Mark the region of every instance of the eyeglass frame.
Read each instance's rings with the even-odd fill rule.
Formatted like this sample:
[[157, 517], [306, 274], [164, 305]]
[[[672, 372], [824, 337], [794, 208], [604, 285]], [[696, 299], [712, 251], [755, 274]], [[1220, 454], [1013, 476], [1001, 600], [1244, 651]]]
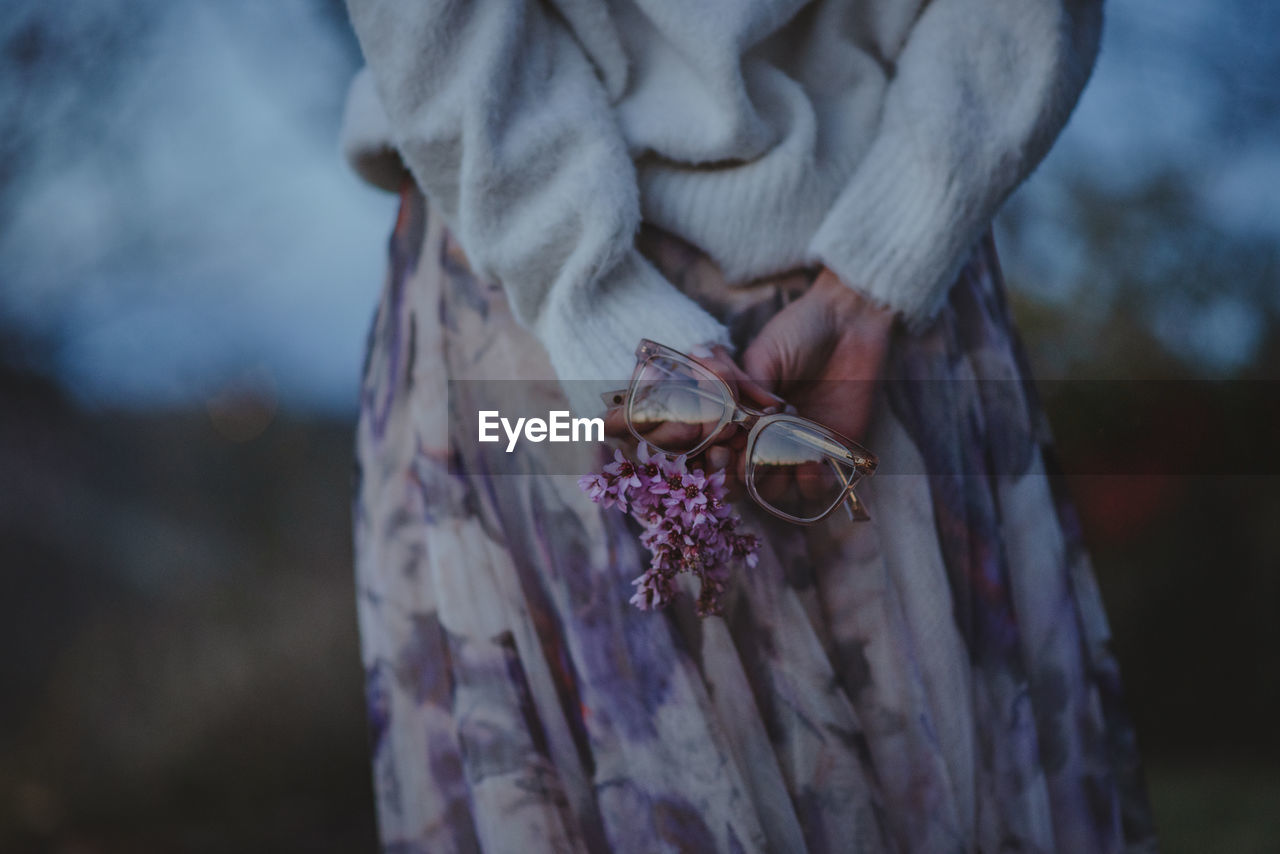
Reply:
[[[755, 502], [772, 515], [794, 524], [813, 525], [822, 521], [842, 505], [846, 505], [851, 521], [866, 521], [871, 518], [853, 488], [865, 477], [871, 477], [878, 466], [878, 458], [863, 446], [821, 423], [798, 415], [794, 407], [776, 395], [767, 392], [779, 405], [758, 409], [744, 404], [737, 391], [708, 365], [697, 358], [648, 339], [642, 339], [635, 352], [637, 363], [627, 388], [604, 393], [600, 396], [608, 408], [621, 407], [626, 428], [637, 441], [648, 443], [670, 460], [680, 456], [693, 457], [710, 447], [727, 426], [734, 425], [749, 431], [745, 448], [747, 464], [745, 481], [748, 493]], [[833, 459], [851, 466], [856, 474], [847, 480], [840, 466], [833, 467], [844, 483], [841, 495], [819, 516], [811, 518], [796, 517], [771, 505], [760, 496], [755, 483], [753, 453], [757, 438], [767, 427], [780, 423], [792, 423], [817, 432], [840, 448], [843, 453], [838, 455], [829, 450], [814, 449]], [[718, 383], [723, 392], [723, 406], [719, 423], [691, 450], [681, 453], [662, 450], [641, 435], [632, 422], [630, 404], [646, 366], [659, 356], [701, 369]]]

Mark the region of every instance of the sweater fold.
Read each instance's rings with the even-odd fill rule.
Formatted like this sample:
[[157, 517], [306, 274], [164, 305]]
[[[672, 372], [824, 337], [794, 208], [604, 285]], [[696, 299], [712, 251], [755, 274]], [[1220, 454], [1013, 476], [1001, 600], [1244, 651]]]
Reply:
[[849, 285], [919, 325], [936, 312], [966, 255], [1005, 199], [1038, 163], [1070, 114], [1094, 62], [1101, 20], [1101, 0], [567, 0], [540, 3], [503, 0], [346, 0], [369, 70], [353, 82], [344, 127], [344, 151], [361, 175], [383, 187], [394, 186], [395, 153], [441, 212], [476, 271], [505, 287], [517, 317], [539, 337], [579, 412], [598, 411], [587, 384], [602, 389], [629, 376], [640, 336], [683, 349], [728, 338], [722, 326], [657, 273], [633, 248], [641, 218], [707, 252], [733, 284], [822, 262]]

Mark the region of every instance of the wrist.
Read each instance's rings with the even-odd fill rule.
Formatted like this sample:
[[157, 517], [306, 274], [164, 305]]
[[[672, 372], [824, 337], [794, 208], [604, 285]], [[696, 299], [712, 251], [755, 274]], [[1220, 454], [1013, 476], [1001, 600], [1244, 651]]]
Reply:
[[822, 302], [826, 311], [833, 321], [841, 330], [863, 334], [878, 332], [886, 333], [892, 325], [896, 315], [894, 310], [880, 303], [844, 281], [831, 268], [823, 267], [810, 289], [814, 297]]

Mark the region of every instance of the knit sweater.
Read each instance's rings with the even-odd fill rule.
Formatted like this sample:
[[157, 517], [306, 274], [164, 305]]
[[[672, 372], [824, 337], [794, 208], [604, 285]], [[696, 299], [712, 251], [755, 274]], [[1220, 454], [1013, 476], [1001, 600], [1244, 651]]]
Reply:
[[847, 284], [919, 325], [935, 313], [964, 259], [1006, 197], [1042, 159], [1077, 101], [1097, 54], [1102, 0], [372, 0], [347, 0], [368, 68], [352, 83], [344, 132], [344, 150], [362, 176], [394, 189], [405, 165], [441, 212], [478, 274], [503, 284], [517, 318], [540, 338], [559, 377], [566, 383], [575, 410], [596, 410], [593, 393], [630, 376], [637, 341], [645, 336], [680, 349], [728, 338], [721, 325], [659, 274], [634, 247], [634, 235], [642, 218], [706, 251], [731, 281], [744, 281], [804, 266], [826, 264]]

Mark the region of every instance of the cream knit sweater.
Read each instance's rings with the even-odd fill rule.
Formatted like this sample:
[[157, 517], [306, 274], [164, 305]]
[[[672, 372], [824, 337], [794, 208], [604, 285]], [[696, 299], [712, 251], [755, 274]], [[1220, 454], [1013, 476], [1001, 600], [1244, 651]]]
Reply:
[[848, 284], [917, 323], [933, 315], [963, 260], [1006, 197], [1044, 156], [1080, 95], [1097, 53], [1102, 0], [407, 0], [347, 0], [368, 67], [351, 86], [343, 148], [362, 176], [395, 189], [404, 163], [444, 216], [478, 273], [504, 285], [517, 317], [540, 337], [561, 380], [597, 381], [566, 384], [576, 411], [599, 409], [591, 393], [627, 379], [641, 336], [683, 349], [727, 338], [721, 325], [664, 279], [634, 248], [633, 237], [642, 218], [708, 252], [731, 280], [743, 281], [809, 264], [825, 263]]

